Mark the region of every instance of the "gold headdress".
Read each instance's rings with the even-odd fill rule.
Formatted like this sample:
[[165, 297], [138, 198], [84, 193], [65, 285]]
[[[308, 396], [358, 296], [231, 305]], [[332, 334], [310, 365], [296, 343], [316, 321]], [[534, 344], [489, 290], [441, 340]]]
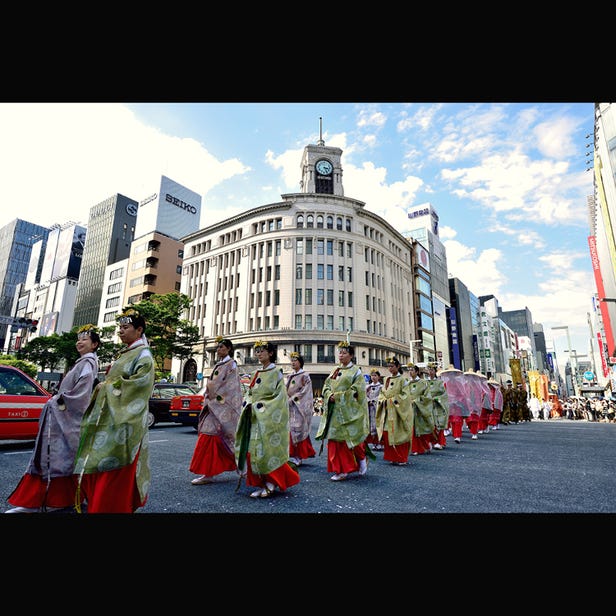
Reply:
[[218, 344], [220, 344], [223, 340], [224, 339], [222, 335], [220, 335], [215, 338], [215, 342]]
[[255, 349], [259, 348], [264, 347], [264, 348], [268, 346], [268, 341], [260, 340], [258, 340], [254, 343], [253, 348]]
[[349, 342], [345, 340], [344, 341], [340, 341], [337, 346], [338, 346], [339, 349], [348, 348], [351, 346]]
[[430, 362], [427, 364], [427, 368], [435, 369], [435, 370], [437, 369], [437, 365], [436, 362]]
[[136, 309], [132, 308], [128, 308], [123, 312], [116, 316], [116, 320], [117, 320], [119, 324], [133, 324], [135, 319], [139, 318], [141, 315]]
[[299, 359], [299, 355], [300, 356], [298, 352], [291, 352], [290, 357], [292, 359]]
[[96, 325], [90, 324], [86, 324], [79, 328], [77, 332], [78, 338], [80, 338], [83, 336], [89, 336], [92, 332], [98, 335], [100, 335], [100, 333]]
[[379, 372], [376, 368], [372, 368], [370, 372], [370, 374], [379, 374]]
[[395, 357], [391, 356], [390, 357], [386, 357], [386, 363], [390, 363], [394, 362]]
[[406, 364], [406, 367], [410, 369], [411, 368], [417, 369], [417, 367], [414, 363], [410, 362]]

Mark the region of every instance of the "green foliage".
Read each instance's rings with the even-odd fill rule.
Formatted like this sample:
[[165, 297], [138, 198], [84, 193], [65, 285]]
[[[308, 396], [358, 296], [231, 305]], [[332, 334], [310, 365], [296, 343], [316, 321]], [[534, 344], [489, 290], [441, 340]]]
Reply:
[[193, 301], [186, 295], [175, 291], [166, 294], [154, 295], [147, 299], [130, 306], [139, 311], [146, 321], [146, 336], [150, 345], [157, 367], [158, 371], [165, 372], [165, 361], [174, 358], [184, 360], [190, 358], [193, 354], [193, 349], [199, 340], [199, 329], [189, 321], [181, 317], [187, 313]]
[[37, 365], [30, 362], [19, 359], [12, 355], [0, 355], [0, 364], [4, 365], [8, 365], [16, 367], [35, 379], [39, 371]]

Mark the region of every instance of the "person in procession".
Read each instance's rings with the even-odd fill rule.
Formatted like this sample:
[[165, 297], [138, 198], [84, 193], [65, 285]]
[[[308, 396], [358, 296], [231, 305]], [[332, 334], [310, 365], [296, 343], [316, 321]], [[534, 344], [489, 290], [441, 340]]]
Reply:
[[129, 307], [117, 317], [119, 338], [126, 345], [112, 364], [104, 381], [97, 385], [81, 422], [79, 447], [76, 454], [74, 471], [78, 478], [77, 483], [76, 510], [81, 513], [81, 496], [87, 501], [87, 513], [132, 513], [146, 504], [150, 487], [149, 438], [147, 419], [150, 398], [155, 380], [155, 362], [145, 335], [146, 325], [144, 317], [134, 308]]
[[235, 435], [242, 405], [243, 397], [238, 366], [233, 358], [234, 346], [230, 339], [220, 336], [216, 339], [217, 345], [217, 360], [205, 387], [203, 407], [198, 420], [198, 436], [189, 468], [190, 472], [201, 475], [191, 480], [192, 485], [202, 485], [211, 483], [213, 477], [227, 471], [237, 471], [235, 456]]
[[499, 383], [493, 379], [488, 379], [488, 384], [490, 388], [490, 395], [492, 406], [492, 410], [489, 416], [487, 430], [491, 430], [494, 431], [499, 429], [499, 424], [503, 407], [503, 390]]
[[380, 391], [377, 405], [376, 416], [377, 433], [384, 446], [383, 460], [388, 461], [393, 465], [407, 465], [413, 436], [414, 411], [410, 392], [399, 361], [396, 357], [390, 357], [386, 359], [388, 369], [390, 373], [385, 379], [383, 386]]
[[411, 446], [411, 455], [417, 455], [431, 452], [433, 445], [436, 441], [435, 428], [435, 422], [433, 410], [433, 405], [431, 399], [426, 395], [428, 387], [428, 380], [420, 378], [420, 370], [418, 366], [412, 363], [408, 363], [409, 375], [407, 382], [407, 386], [409, 389], [414, 411], [414, 428]]
[[472, 368], [463, 373], [466, 383], [469, 396], [469, 407], [470, 411], [469, 415], [465, 417], [465, 421], [471, 435], [471, 440], [478, 440], [479, 420], [482, 410], [486, 404], [489, 404], [491, 409], [491, 401], [485, 402], [485, 392], [483, 386], [482, 379], [486, 380], [485, 376], [476, 373]]
[[24, 474], [15, 489], [8, 498], [8, 502], [15, 506], [6, 513], [25, 513], [55, 511], [74, 507], [77, 482], [73, 473], [75, 457], [79, 441], [80, 426], [83, 415], [90, 401], [99, 370], [97, 351], [100, 344], [100, 337], [96, 326], [89, 324], [78, 329], [76, 347], [80, 357], [62, 379], [58, 391], [44, 405], [39, 420], [39, 425], [33, 451]]
[[366, 386], [366, 396], [368, 404], [369, 422], [370, 433], [366, 439], [366, 443], [368, 446], [372, 445], [372, 450], [384, 450], [384, 445], [377, 434], [376, 419], [376, 410], [378, 398], [383, 385], [380, 372], [373, 368], [370, 373], [370, 381]]
[[368, 465], [365, 440], [369, 433], [369, 423], [366, 393], [366, 385], [361, 368], [354, 364], [355, 351], [348, 340], [338, 343], [339, 364], [328, 376], [323, 384], [322, 394], [324, 402], [324, 408], [315, 438], [324, 442], [327, 438], [327, 471], [334, 474], [329, 478], [333, 481], [341, 481], [346, 479], [350, 473], [358, 472], [361, 477], [366, 474]]
[[435, 441], [433, 448], [439, 450], [446, 447], [446, 437], [445, 432], [449, 423], [449, 402], [447, 393], [443, 381], [437, 375], [437, 364], [434, 362], [429, 362], [427, 366], [428, 374], [427, 379], [426, 396], [431, 399], [433, 407], [433, 412], [435, 428]]
[[311, 376], [303, 370], [304, 362], [304, 357], [297, 352], [292, 352], [290, 356], [293, 370], [287, 377], [286, 386], [289, 402], [289, 416], [290, 438], [289, 449], [290, 461], [297, 466], [301, 465], [303, 460], [314, 457], [316, 454], [310, 438], [311, 423], [314, 412], [314, 397]]
[[269, 498], [277, 488], [281, 493], [300, 482], [300, 475], [289, 463], [290, 432], [289, 425], [289, 401], [282, 371], [276, 365], [277, 348], [273, 343], [260, 340], [254, 343], [255, 354], [261, 365], [253, 374], [243, 400], [243, 406], [238, 423], [235, 441], [235, 453], [236, 463], [241, 474], [240, 482], [245, 473], [247, 485], [257, 488], [249, 495], [253, 498]]
[[443, 381], [448, 396], [449, 406], [449, 421], [451, 428], [451, 433], [456, 444], [461, 444], [462, 428], [465, 418], [470, 415], [469, 397], [468, 387], [462, 371], [451, 365], [449, 368], [440, 372], [440, 377]]

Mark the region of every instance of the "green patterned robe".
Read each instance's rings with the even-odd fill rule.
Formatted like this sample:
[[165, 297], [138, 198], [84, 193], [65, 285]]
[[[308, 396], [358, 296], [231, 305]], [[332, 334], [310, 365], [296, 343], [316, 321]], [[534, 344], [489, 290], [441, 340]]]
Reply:
[[415, 435], [419, 436], [434, 433], [435, 425], [432, 407], [433, 407], [432, 400], [427, 394], [428, 381], [424, 379], [414, 380], [407, 379], [407, 385], [414, 409], [414, 427]]
[[438, 378], [425, 380], [427, 383], [426, 396], [432, 400], [433, 406], [433, 413], [435, 426], [437, 430], [442, 430], [447, 428], [449, 416], [449, 401], [447, 392], [443, 381]]
[[97, 387], [90, 403], [83, 416], [81, 423], [80, 442], [75, 461], [75, 473], [79, 475], [109, 471], [130, 465], [139, 452], [139, 458], [136, 471], [136, 482], [142, 502], [149, 492], [150, 478], [149, 457], [148, 453], [149, 435], [147, 426], [149, 401], [153, 388], [155, 377], [155, 364], [149, 347], [142, 344], [125, 349], [111, 367], [104, 381]]
[[238, 424], [235, 440], [235, 459], [240, 468], [240, 449], [246, 430], [250, 430], [248, 449], [250, 456], [251, 472], [258, 474], [266, 474], [275, 470], [287, 462], [289, 458], [289, 406], [287, 392], [282, 371], [273, 364], [267, 367], [256, 371], [244, 396], [243, 407]]
[[386, 377], [384, 384], [380, 391], [377, 403], [376, 418], [378, 439], [382, 439], [384, 430], [388, 432], [388, 443], [393, 446], [403, 444], [411, 441], [413, 434], [414, 412], [409, 390], [406, 386], [406, 379], [401, 374]]
[[[345, 442], [350, 449], [363, 442], [369, 433], [369, 419], [366, 392], [366, 384], [361, 369], [352, 363], [346, 366], [340, 365], [331, 372], [324, 382], [322, 393], [324, 404], [324, 409], [315, 438], [317, 440], [326, 439]], [[329, 403], [329, 399], [333, 394], [334, 400], [333, 404]], [[326, 427], [329, 422], [329, 426], [326, 434]]]

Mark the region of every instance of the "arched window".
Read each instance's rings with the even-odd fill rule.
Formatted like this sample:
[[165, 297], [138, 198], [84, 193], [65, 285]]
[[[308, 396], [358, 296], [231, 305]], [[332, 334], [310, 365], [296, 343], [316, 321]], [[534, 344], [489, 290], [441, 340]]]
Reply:
[[306, 218], [306, 227], [309, 228], [314, 228], [314, 217], [312, 214], [308, 214]]
[[317, 228], [318, 228], [322, 229], [324, 225], [324, 219], [322, 215], [317, 215]]
[[333, 217], [331, 216], [327, 216], [326, 221], [326, 225], [327, 229], [333, 229]]
[[301, 214], [297, 216], [297, 227], [299, 228], [303, 228], [304, 224], [304, 216]]
[[351, 220], [347, 218], [346, 221], [346, 231], [350, 232], [351, 230]]
[[337, 217], [336, 222], [336, 226], [337, 230], [343, 230], [342, 219], [341, 217]]

